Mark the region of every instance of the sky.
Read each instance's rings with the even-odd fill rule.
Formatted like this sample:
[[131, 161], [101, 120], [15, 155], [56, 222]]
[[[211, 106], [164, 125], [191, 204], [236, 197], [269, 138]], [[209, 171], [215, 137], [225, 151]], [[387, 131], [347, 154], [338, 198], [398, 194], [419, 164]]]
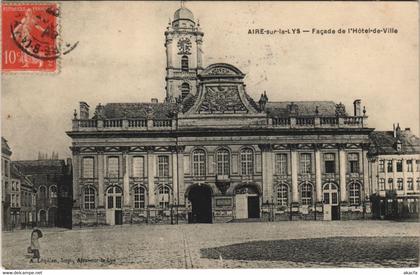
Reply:
[[[361, 99], [369, 117], [369, 126], [381, 130], [391, 130], [393, 123], [399, 122], [402, 128], [410, 127], [415, 134], [419, 135], [418, 7], [416, 2], [222, 2], [186, 2], [185, 6], [190, 9], [199, 20], [204, 35], [203, 48], [205, 65], [219, 62], [230, 63], [246, 74], [245, 81], [247, 92], [257, 101], [261, 92], [266, 91], [270, 101], [330, 100], [345, 103], [348, 112], [352, 114], [352, 104], [355, 99]], [[94, 2], [60, 2], [61, 13], [60, 26], [62, 40], [66, 42], [80, 42], [72, 52], [60, 59], [60, 70], [56, 73], [2, 73], [1, 109], [2, 135], [8, 140], [13, 152], [12, 160], [37, 159], [38, 152], [49, 153], [58, 151], [60, 159], [70, 157], [71, 140], [64, 132], [70, 130], [74, 109], [78, 109], [79, 101], [86, 101], [93, 110], [98, 103], [121, 102], [149, 102], [151, 98], [158, 98], [161, 102], [165, 97], [165, 64], [164, 32], [169, 20], [180, 4], [176, 2], [122, 2], [98, 1]], [[360, 34], [312, 35], [312, 29], [365, 28], [375, 28], [391, 27], [398, 30], [397, 34]], [[250, 35], [248, 30], [257, 28], [272, 29], [309, 29], [309, 33], [297, 35]]]

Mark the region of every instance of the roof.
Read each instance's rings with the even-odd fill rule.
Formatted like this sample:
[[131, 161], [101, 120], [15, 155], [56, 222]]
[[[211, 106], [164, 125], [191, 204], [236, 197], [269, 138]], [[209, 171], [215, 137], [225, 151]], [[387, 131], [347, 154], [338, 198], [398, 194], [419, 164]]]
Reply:
[[12, 163], [11, 168], [11, 177], [14, 179], [19, 179], [21, 180], [21, 184], [26, 184], [32, 186], [33, 186], [33, 184], [31, 180], [25, 175], [20, 171], [19, 171], [17, 165]]
[[371, 141], [371, 145], [369, 151], [369, 155], [392, 154], [416, 154], [420, 153], [420, 138], [416, 136], [409, 130], [401, 131], [399, 140], [401, 141], [401, 151], [398, 151], [396, 145], [398, 138], [394, 136], [393, 131], [375, 131], [371, 133], [369, 137]]
[[13, 161], [12, 164], [17, 166], [17, 169], [21, 172], [26, 175], [35, 174], [62, 173], [65, 173], [66, 164], [64, 160], [60, 160], [54, 159], [52, 160], [29, 160], [17, 161]]
[[[177, 105], [174, 103], [165, 102], [163, 103], [109, 103], [104, 106], [104, 110], [103, 115], [105, 119], [121, 119], [125, 118], [132, 119], [145, 119], [149, 118], [158, 119], [165, 119], [172, 118], [177, 109]], [[96, 119], [95, 115], [93, 118]]]
[[[317, 115], [322, 116], [336, 116], [336, 103], [332, 101], [298, 101], [290, 102], [292, 101], [276, 102], [272, 102], [268, 101], [266, 105], [266, 111], [270, 117], [286, 117], [290, 116], [290, 112], [288, 106], [293, 104], [297, 105], [297, 116], [313, 116]], [[318, 107], [318, 114], [316, 114], [316, 110]]]
[[186, 19], [194, 22], [194, 17], [192, 12], [188, 9], [184, 7], [182, 7], [175, 11], [174, 16], [174, 21], [182, 19]]

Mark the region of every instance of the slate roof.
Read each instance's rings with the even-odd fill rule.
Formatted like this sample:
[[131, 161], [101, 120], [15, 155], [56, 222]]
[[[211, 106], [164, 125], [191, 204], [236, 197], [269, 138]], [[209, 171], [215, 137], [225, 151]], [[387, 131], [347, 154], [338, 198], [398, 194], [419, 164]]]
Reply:
[[398, 138], [394, 137], [393, 131], [375, 131], [371, 133], [369, 137], [371, 141], [371, 145], [369, 151], [369, 155], [390, 154], [420, 154], [420, 138], [416, 136], [411, 132], [407, 130], [401, 132], [400, 139], [402, 144], [400, 153], [397, 150], [395, 146]]
[[[156, 119], [164, 119], [171, 118], [176, 111], [177, 107], [175, 103], [170, 103], [164, 102], [166, 103], [109, 103], [104, 106], [104, 118], [109, 119], [121, 119], [125, 118], [132, 119], [146, 119], [149, 117]], [[96, 119], [95, 115], [93, 118]]]
[[31, 174], [35, 174], [42, 173], [40, 174], [49, 173], [64, 173], [66, 165], [64, 160], [24, 160], [22, 161], [12, 161], [13, 165], [16, 165], [17, 169], [21, 172], [26, 175]]
[[266, 107], [266, 111], [270, 117], [287, 117], [291, 115], [288, 109], [288, 105], [292, 104], [296, 104], [298, 107], [298, 116], [316, 116], [316, 108], [318, 105], [319, 116], [335, 116], [336, 103], [332, 101], [293, 101], [295, 102], [287, 101], [282, 102], [267, 102]]

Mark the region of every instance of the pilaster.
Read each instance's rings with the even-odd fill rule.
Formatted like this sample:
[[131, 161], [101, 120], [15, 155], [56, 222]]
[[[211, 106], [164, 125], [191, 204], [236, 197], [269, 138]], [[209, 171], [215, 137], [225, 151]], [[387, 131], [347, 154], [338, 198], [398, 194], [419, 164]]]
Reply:
[[292, 202], [295, 203], [299, 203], [298, 183], [298, 153], [296, 150], [296, 146], [291, 146], [291, 170], [292, 176], [291, 174], [292, 180]]
[[98, 172], [98, 207], [100, 208], [104, 207], [104, 195], [105, 197], [104, 188], [104, 148], [102, 147], [98, 147], [96, 148], [97, 154], [98, 164], [97, 168]]
[[262, 167], [261, 172], [262, 170], [263, 190], [263, 203], [268, 202], [266, 201], [271, 202], [272, 195], [273, 191], [273, 155], [272, 148], [271, 144], [261, 144], [259, 146], [262, 151]]
[[155, 195], [154, 180], [155, 162], [154, 147], [148, 147], [147, 150], [147, 169], [148, 189], [148, 199], [149, 207], [154, 207], [155, 205]]
[[316, 193], [316, 202], [321, 202], [322, 200], [322, 188], [321, 169], [321, 156], [320, 149], [317, 143], [313, 146], [315, 147], [315, 173]]
[[339, 171], [340, 191], [340, 198], [341, 202], [345, 202], [347, 201], [347, 197], [346, 178], [346, 161], [345, 144], [339, 144]]
[[128, 148], [124, 148], [126, 147], [122, 148], [123, 154], [123, 179], [123, 192], [124, 202], [124, 206], [128, 207], [130, 206], [130, 202], [129, 183], [129, 176], [130, 160], [128, 156]]
[[79, 180], [81, 167], [80, 157], [79, 152], [80, 154], [80, 149], [76, 147], [71, 147], [73, 158], [72, 157], [73, 177], [73, 199], [74, 203], [73, 204], [73, 208], [80, 208], [80, 201], [81, 195], [79, 189], [80, 191], [80, 184]]

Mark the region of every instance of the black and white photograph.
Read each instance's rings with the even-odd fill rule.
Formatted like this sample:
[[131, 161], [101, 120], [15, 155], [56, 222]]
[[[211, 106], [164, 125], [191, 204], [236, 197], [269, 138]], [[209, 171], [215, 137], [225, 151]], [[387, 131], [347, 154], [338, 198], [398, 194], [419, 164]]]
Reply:
[[356, 2], [338, 1], [287, 2], [282, 1], [2, 1], [1, 135], [2, 149], [1, 267], [3, 274], [47, 274], [62, 271], [102, 270], [106, 273], [121, 269], [158, 270], [167, 273], [188, 269], [199, 270], [263, 269], [278, 274], [298, 270], [309, 273], [332, 269], [337, 273], [351, 268], [351, 274], [373, 270], [405, 275], [416, 275], [419, 270], [420, 223], [419, 52], [419, 7], [417, 1]]

